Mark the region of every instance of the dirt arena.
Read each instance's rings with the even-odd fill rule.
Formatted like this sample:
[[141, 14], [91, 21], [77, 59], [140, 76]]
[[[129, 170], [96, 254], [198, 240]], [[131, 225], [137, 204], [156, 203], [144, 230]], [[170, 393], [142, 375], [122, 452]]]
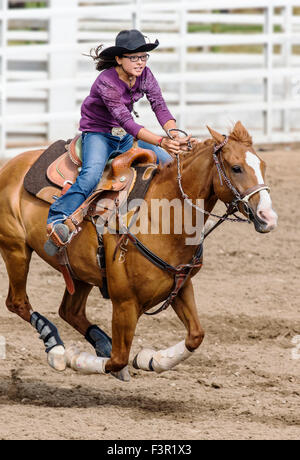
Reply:
[[[35, 330], [16, 316], [8, 312], [5, 306], [8, 282], [4, 264], [1, 259], [0, 292], [0, 334], [7, 339], [6, 359], [0, 361], [0, 439], [67, 439], [134, 440], [147, 439], [158, 440], [231, 439], [300, 439], [300, 350], [293, 350], [292, 338], [300, 334], [299, 262], [299, 202], [300, 150], [284, 148], [260, 153], [268, 165], [267, 183], [271, 185], [274, 208], [279, 215], [279, 227], [273, 233], [266, 235], [257, 234], [252, 225], [227, 223], [208, 238], [205, 247], [204, 269], [194, 279], [199, 315], [206, 333], [203, 344], [192, 357], [171, 371], [159, 375], [134, 370], [130, 363], [131, 382], [123, 383], [110, 376], [85, 376], [68, 369], [63, 373], [57, 373], [47, 365], [44, 347]], [[57, 311], [64, 291], [64, 283], [60, 275], [35, 256], [32, 261], [28, 289], [29, 296], [33, 307], [56, 324], [65, 343], [80, 340], [87, 351], [92, 351], [91, 346], [58, 317]], [[171, 308], [155, 317], [143, 317], [139, 322], [131, 354], [131, 361], [141, 346], [167, 347], [183, 339], [186, 333]], [[100, 297], [98, 290], [94, 288], [88, 302], [88, 317], [110, 334], [111, 304]]]

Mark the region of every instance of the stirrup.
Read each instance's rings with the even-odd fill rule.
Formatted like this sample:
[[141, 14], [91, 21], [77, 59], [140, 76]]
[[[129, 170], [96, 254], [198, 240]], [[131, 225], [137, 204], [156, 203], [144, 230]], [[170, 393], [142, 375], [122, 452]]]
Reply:
[[55, 256], [61, 248], [67, 245], [71, 238], [72, 234], [70, 236], [70, 231], [68, 226], [62, 223], [59, 223], [54, 225], [50, 223], [47, 227], [48, 239], [45, 244], [44, 247], [45, 252], [50, 256]]

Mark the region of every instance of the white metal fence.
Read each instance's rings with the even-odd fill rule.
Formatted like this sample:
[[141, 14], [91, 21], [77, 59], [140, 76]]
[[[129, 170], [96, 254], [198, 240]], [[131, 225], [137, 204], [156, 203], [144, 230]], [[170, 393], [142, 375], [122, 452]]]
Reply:
[[[112, 45], [118, 31], [127, 28], [139, 28], [152, 39], [159, 38], [160, 46], [151, 56], [149, 63], [160, 83], [166, 100], [180, 127], [200, 137], [206, 132], [206, 123], [223, 131], [238, 119], [242, 120], [257, 142], [283, 142], [300, 141], [300, 15], [295, 14], [295, 8], [300, 6], [300, 0], [188, 0], [95, 0], [91, 2], [75, 0], [49, 0], [45, 8], [9, 8], [9, 0], [0, 0], [0, 60], [1, 82], [0, 135], [0, 156], [12, 156], [26, 147], [45, 145], [59, 138], [71, 138], [77, 133], [81, 102], [86, 96], [97, 74], [92, 60], [82, 54], [99, 44]], [[161, 129], [146, 102], [140, 101], [139, 108], [142, 123], [148, 128], [159, 133]], [[256, 26], [244, 31], [239, 28], [235, 33], [232, 27]]]

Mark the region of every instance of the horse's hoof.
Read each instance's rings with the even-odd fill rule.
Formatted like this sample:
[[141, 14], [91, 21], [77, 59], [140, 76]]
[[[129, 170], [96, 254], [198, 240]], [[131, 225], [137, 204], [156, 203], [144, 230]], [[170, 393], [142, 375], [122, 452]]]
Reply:
[[129, 382], [130, 380], [130, 376], [128, 366], [125, 366], [121, 371], [115, 372], [111, 372], [111, 375], [120, 380], [125, 382]]
[[65, 353], [65, 349], [62, 345], [58, 345], [51, 349], [48, 353], [47, 360], [48, 360], [48, 364], [54, 369], [61, 372], [65, 370], [67, 365], [67, 362]]
[[152, 359], [155, 352], [155, 350], [146, 348], [143, 348], [135, 357], [132, 364], [135, 369], [139, 369], [147, 371], [153, 371], [153, 369], [151, 366]]

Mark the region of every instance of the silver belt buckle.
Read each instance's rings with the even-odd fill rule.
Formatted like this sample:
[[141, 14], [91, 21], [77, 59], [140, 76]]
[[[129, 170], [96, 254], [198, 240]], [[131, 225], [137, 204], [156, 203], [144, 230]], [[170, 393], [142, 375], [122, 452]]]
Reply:
[[123, 128], [119, 127], [115, 127], [111, 129], [111, 134], [114, 136], [118, 136], [116, 137], [122, 138], [126, 135], [126, 131]]

